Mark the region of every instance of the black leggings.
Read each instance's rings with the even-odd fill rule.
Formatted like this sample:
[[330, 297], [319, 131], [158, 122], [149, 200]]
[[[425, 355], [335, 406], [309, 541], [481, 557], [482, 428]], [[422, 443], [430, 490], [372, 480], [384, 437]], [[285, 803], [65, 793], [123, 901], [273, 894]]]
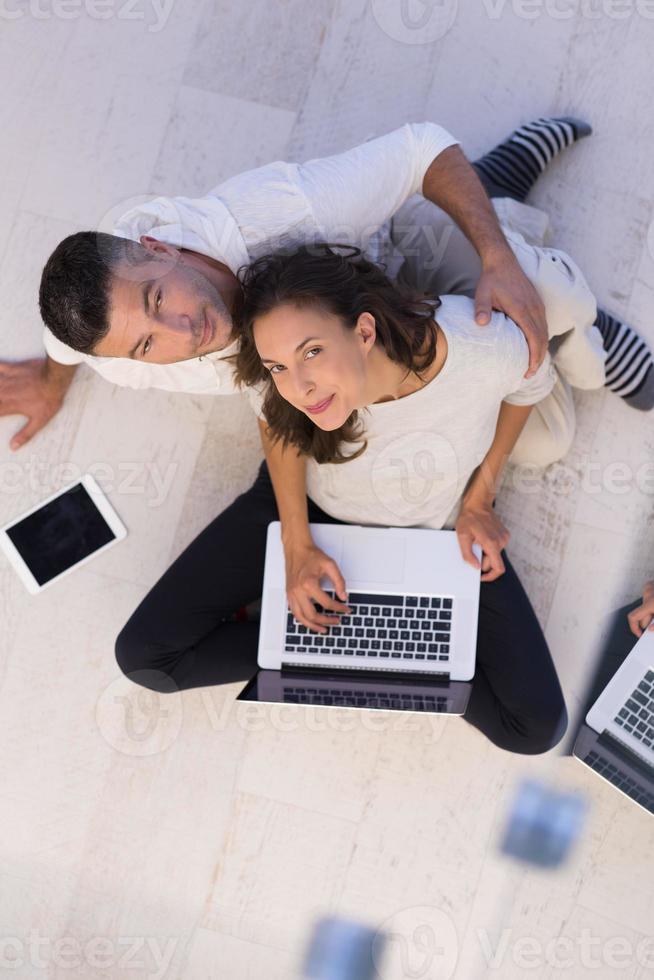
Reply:
[[[257, 670], [258, 622], [228, 621], [240, 607], [261, 597], [267, 527], [278, 515], [270, 478], [264, 462], [252, 487], [206, 527], [173, 563], [140, 604], [116, 639], [116, 657], [121, 670], [136, 683], [157, 691], [170, 692], [249, 679]], [[498, 580], [481, 584], [476, 673], [465, 719], [497, 745], [511, 751], [536, 755], [553, 747], [563, 736], [567, 723], [565, 703], [547, 644], [528, 598], [508, 558], [503, 554], [506, 571]], [[309, 500], [309, 520], [320, 523], [337, 522]]]

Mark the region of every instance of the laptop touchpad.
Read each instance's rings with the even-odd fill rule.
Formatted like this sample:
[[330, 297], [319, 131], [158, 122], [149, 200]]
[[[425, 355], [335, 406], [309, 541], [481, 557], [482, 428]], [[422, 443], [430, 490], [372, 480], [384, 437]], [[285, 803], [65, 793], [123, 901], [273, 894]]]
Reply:
[[348, 542], [349, 547], [343, 548], [340, 567], [348, 585], [355, 580], [379, 583], [393, 583], [403, 579], [404, 573], [406, 541], [384, 541], [383, 536], [366, 535], [360, 547], [352, 547], [352, 542]]

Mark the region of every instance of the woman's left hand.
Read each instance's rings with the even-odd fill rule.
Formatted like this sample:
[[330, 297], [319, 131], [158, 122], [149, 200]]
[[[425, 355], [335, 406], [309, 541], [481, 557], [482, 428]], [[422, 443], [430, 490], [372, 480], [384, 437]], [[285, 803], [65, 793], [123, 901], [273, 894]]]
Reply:
[[628, 616], [628, 620], [631, 631], [635, 636], [640, 637], [647, 630], [654, 630], [654, 581], [650, 581], [646, 582], [643, 588], [643, 599], [642, 604], [632, 611]]
[[[476, 569], [482, 568], [481, 582], [494, 581], [506, 571], [501, 552], [508, 543], [511, 534], [493, 510], [492, 503], [477, 503], [469, 502], [463, 504], [455, 527], [463, 558]], [[483, 552], [481, 567], [472, 549], [474, 543], [480, 544]]]

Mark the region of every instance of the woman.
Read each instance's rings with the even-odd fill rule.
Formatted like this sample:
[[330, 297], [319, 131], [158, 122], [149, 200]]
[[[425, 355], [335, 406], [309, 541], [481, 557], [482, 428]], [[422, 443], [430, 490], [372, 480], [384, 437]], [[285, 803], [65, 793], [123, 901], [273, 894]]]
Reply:
[[[257, 387], [256, 401], [264, 426], [264, 446], [275, 485], [283, 483], [298, 452], [305, 458], [308, 501], [339, 522], [456, 528], [464, 558], [479, 568], [471, 546], [476, 540], [483, 549], [477, 673], [467, 718], [504, 748], [536, 753], [554, 745], [565, 729], [565, 709], [554, 667], [534, 612], [504, 551], [509, 534], [493, 509], [496, 486], [504, 463], [514, 447], [534, 403], [541, 401], [554, 387], [557, 376], [548, 357], [535, 377], [524, 380], [529, 350], [520, 329], [503, 315], [496, 314], [488, 330], [480, 331], [474, 320], [474, 303], [465, 296], [448, 296], [437, 302], [417, 299], [392, 286], [380, 269], [352, 250], [345, 256], [325, 246], [260, 259], [245, 274], [241, 346], [236, 373], [242, 383]], [[305, 515], [280, 512], [291, 582], [310, 540]], [[311, 616], [299, 590], [288, 597], [295, 615], [305, 623]], [[345, 612], [345, 604], [331, 603], [317, 583], [313, 598], [327, 610]], [[345, 583], [333, 563], [327, 568], [343, 599]], [[313, 626], [324, 631], [334, 616], [314, 616]]]
[[[157, 690], [174, 690], [246, 679], [256, 670], [258, 623], [233, 621], [236, 610], [261, 595], [267, 525], [280, 518], [286, 554], [289, 601], [298, 619], [324, 632], [340, 613], [347, 613], [345, 583], [336, 564], [313, 545], [308, 522], [347, 522], [456, 528], [465, 558], [478, 567], [471, 545], [477, 541], [483, 549], [476, 677], [465, 718], [505, 750], [533, 754], [548, 750], [561, 738], [568, 720], [559, 683], [540, 625], [504, 549], [510, 535], [492, 509], [498, 477], [525, 424], [532, 404], [544, 400], [555, 384], [557, 375], [548, 357], [536, 375], [525, 381], [529, 350], [521, 330], [499, 313], [482, 330], [475, 324], [473, 300], [457, 295], [430, 302], [404, 294], [354, 250], [343, 256], [323, 245], [289, 254], [262, 258], [245, 274], [241, 350], [235, 366], [241, 383], [255, 386], [266, 459], [252, 488], [242, 495], [188, 546], [141, 604], [117, 639], [118, 664], [134, 681]], [[330, 600], [318, 583], [324, 573], [331, 578], [342, 601]]]

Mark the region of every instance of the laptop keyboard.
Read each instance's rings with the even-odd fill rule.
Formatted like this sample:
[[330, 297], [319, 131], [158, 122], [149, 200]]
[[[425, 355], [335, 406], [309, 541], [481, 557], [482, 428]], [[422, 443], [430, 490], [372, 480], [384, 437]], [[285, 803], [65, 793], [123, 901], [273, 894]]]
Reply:
[[627, 700], [614, 719], [615, 723], [641, 742], [645, 747], [650, 748], [654, 743], [654, 670], [649, 670]]
[[[410, 661], [449, 662], [453, 603], [453, 597], [351, 593], [346, 604], [353, 610], [351, 615], [341, 616], [339, 624], [328, 628], [327, 634], [317, 634], [296, 621], [289, 609], [287, 616], [287, 629], [285, 643], [285, 652], [294, 656], [337, 656], [346, 662], [348, 658], [364, 656], [374, 662]], [[323, 607], [316, 605], [318, 612], [324, 612]], [[334, 599], [334, 592], [328, 591], [329, 596]]]
[[592, 749], [583, 759], [593, 770], [605, 778], [627, 795], [650, 811], [654, 813], [654, 794], [648, 791], [634, 779], [623, 772], [615, 765]]
[[284, 701], [288, 703], [371, 708], [414, 711], [447, 712], [448, 696], [425, 694], [410, 694], [406, 692], [386, 692], [382, 694], [377, 691], [348, 690], [341, 687], [328, 690], [315, 688], [305, 685], [301, 686], [288, 686], [283, 687]]

